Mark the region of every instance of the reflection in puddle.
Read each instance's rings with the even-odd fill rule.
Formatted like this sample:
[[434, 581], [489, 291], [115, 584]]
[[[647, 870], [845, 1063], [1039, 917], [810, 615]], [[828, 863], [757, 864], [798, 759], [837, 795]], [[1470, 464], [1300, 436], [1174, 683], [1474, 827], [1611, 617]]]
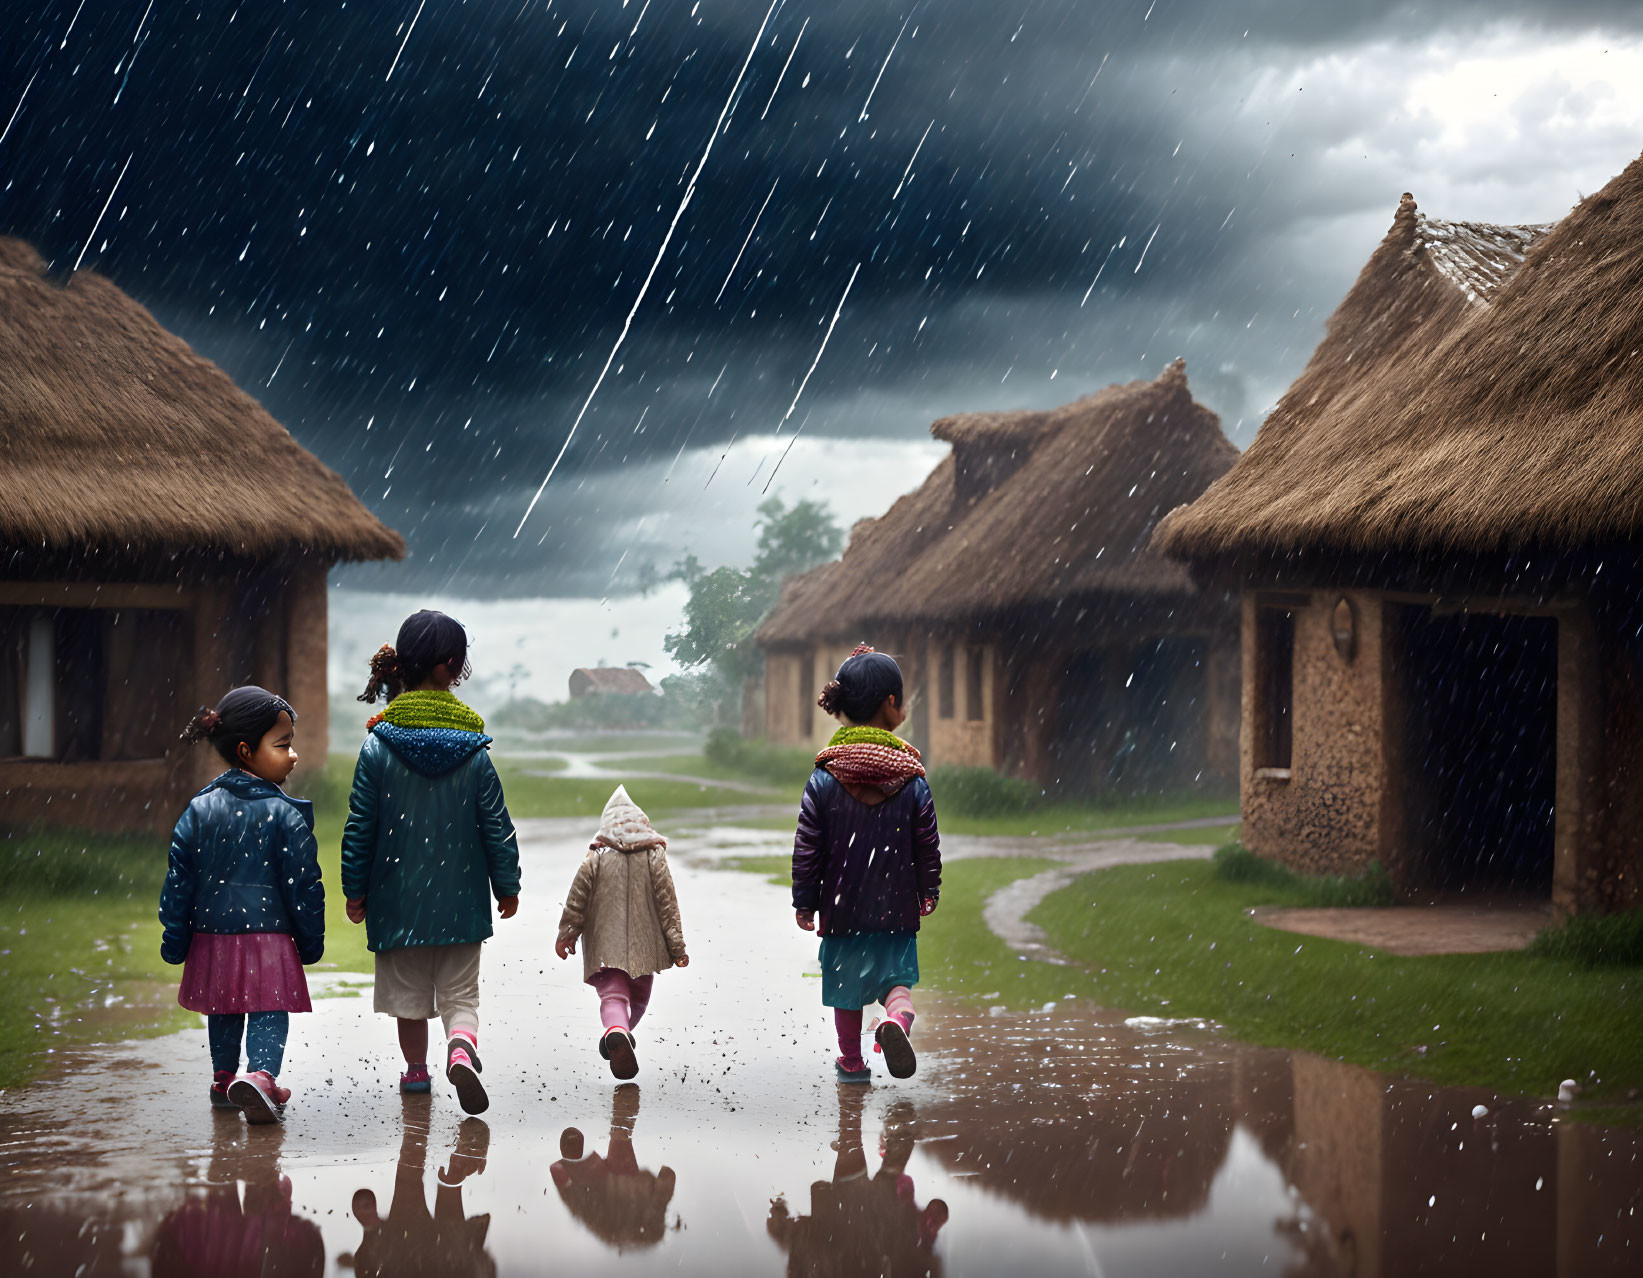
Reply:
[[665, 1235], [667, 1208], [674, 1195], [676, 1180], [674, 1170], [664, 1165], [655, 1173], [639, 1168], [632, 1139], [639, 1112], [640, 1088], [636, 1083], [619, 1085], [613, 1093], [609, 1137], [605, 1154], [584, 1154], [584, 1137], [576, 1127], [566, 1128], [560, 1138], [561, 1158], [550, 1166], [551, 1177], [566, 1208], [598, 1238], [618, 1251], [655, 1247]]
[[[932, 997], [922, 1006], [918, 1079], [854, 1088], [827, 1080], [810, 1035], [764, 1036], [748, 1068], [724, 1031], [688, 1039], [657, 1029], [659, 1067], [638, 1084], [615, 1088], [595, 1069], [557, 1071], [545, 1095], [520, 1085], [482, 1121], [463, 1118], [446, 1097], [397, 1097], [392, 1060], [348, 1090], [316, 1082], [287, 1126], [251, 1130], [235, 1115], [208, 1111], [192, 1086], [204, 1043], [182, 1037], [126, 1047], [0, 1102], [0, 1274], [164, 1274], [508, 1275], [556, 1272], [691, 1275], [758, 1274], [1099, 1275], [1278, 1274], [1301, 1278], [1548, 1274], [1574, 1278], [1643, 1273], [1643, 1131], [1572, 1123], [1541, 1103], [1400, 1080], [1320, 1058], [1220, 1042], [1181, 1025], [1135, 1026], [1067, 1000], [1050, 1012], [997, 1015]], [[528, 1030], [545, 1049], [581, 1009], [581, 989], [568, 987]], [[369, 1042], [369, 1007], [335, 1003], [325, 1041]], [[811, 993], [799, 981], [778, 1022]], [[581, 1141], [591, 1118], [606, 1137]]]
[[914, 1182], [905, 1169], [918, 1137], [918, 1116], [911, 1102], [895, 1101], [885, 1119], [879, 1146], [880, 1169], [870, 1175], [862, 1137], [862, 1120], [869, 1089], [842, 1083], [838, 1087], [838, 1135], [832, 1146], [837, 1153], [831, 1180], [812, 1183], [808, 1215], [794, 1216], [784, 1195], [773, 1199], [766, 1229], [789, 1256], [788, 1275], [934, 1275], [943, 1272], [932, 1252], [937, 1235], [949, 1217], [946, 1202], [935, 1197], [922, 1209], [917, 1206]]
[[462, 1198], [464, 1181], [485, 1171], [491, 1134], [485, 1121], [470, 1116], [461, 1122], [455, 1147], [438, 1174], [433, 1213], [428, 1210], [424, 1182], [432, 1098], [426, 1094], [402, 1096], [404, 1128], [388, 1216], [382, 1218], [375, 1194], [367, 1187], [353, 1193], [352, 1212], [364, 1235], [351, 1258], [343, 1257], [362, 1278], [396, 1278], [400, 1275], [448, 1275], [452, 1278], [489, 1278], [498, 1268], [484, 1247], [491, 1219], [488, 1214], [467, 1217]]
[[319, 1225], [292, 1212], [292, 1181], [278, 1169], [283, 1127], [250, 1127], [240, 1122], [237, 1114], [219, 1121], [204, 1184], [164, 1218], [156, 1229], [150, 1253], [151, 1271], [158, 1278], [304, 1278], [323, 1274], [327, 1254]]

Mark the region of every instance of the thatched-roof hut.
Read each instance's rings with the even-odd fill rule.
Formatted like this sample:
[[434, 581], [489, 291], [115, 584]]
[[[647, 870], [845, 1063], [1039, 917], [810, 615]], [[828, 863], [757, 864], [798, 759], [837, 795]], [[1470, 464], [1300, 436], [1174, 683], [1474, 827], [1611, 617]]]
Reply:
[[629, 695], [649, 693], [655, 690], [642, 670], [632, 667], [593, 667], [574, 669], [569, 678], [569, 693], [572, 698], [606, 694]]
[[1229, 604], [1197, 591], [1185, 570], [1148, 547], [1161, 513], [1201, 492], [1232, 465], [1236, 455], [1213, 414], [1192, 398], [1179, 360], [1153, 381], [1116, 385], [1055, 410], [961, 415], [936, 421], [931, 433], [954, 448], [922, 485], [879, 518], [857, 524], [843, 557], [790, 581], [758, 637], [767, 657], [766, 732], [773, 740], [812, 745], [833, 726], [813, 708], [816, 689], [854, 644], [865, 638], [901, 657], [912, 682], [910, 731], [934, 762], [991, 766], [1071, 789], [1196, 782], [1232, 768], [1236, 725], [1236, 635]]
[[8, 821], [41, 819], [83, 826], [168, 828], [182, 799], [216, 762], [178, 748], [176, 736], [188, 712], [239, 682], [254, 681], [285, 691], [300, 711], [299, 746], [306, 767], [320, 765], [327, 750], [325, 575], [336, 561], [399, 558], [405, 543], [361, 506], [344, 481], [304, 449], [254, 400], [116, 286], [91, 272], [78, 272], [64, 285], [48, 278], [38, 253], [20, 240], [0, 238], [0, 658], [0, 789]]
[[1626, 779], [1643, 765], [1643, 617], [1636, 602], [1643, 514], [1643, 164], [1640, 160], [1554, 226], [1496, 227], [1425, 219], [1406, 195], [1388, 234], [1331, 320], [1326, 338], [1237, 465], [1199, 500], [1163, 521], [1156, 544], [1194, 566], [1198, 577], [1240, 587], [1245, 597], [1244, 838], [1255, 851], [1308, 868], [1347, 872], [1378, 860], [1404, 888], [1506, 889], [1549, 894], [1561, 909], [1611, 908], [1636, 902], [1643, 859], [1643, 798]]

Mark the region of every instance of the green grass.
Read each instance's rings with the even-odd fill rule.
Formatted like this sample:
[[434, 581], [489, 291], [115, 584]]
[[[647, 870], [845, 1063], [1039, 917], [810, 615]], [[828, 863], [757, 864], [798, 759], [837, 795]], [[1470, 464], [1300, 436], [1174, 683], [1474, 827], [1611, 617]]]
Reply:
[[1570, 962], [1583, 967], [1626, 966], [1643, 966], [1643, 909], [1607, 916], [1575, 916], [1559, 926], [1545, 929], [1535, 937], [1528, 950], [1533, 955]]
[[783, 855], [765, 856], [734, 856], [721, 859], [718, 863], [719, 868], [759, 874], [772, 884], [781, 887], [791, 887], [791, 857]]
[[0, 833], [0, 976], [7, 997], [0, 999], [0, 1088], [16, 1086], [41, 1072], [55, 1052], [88, 1043], [171, 1030], [187, 1022], [189, 1014], [155, 994], [177, 975], [159, 959], [158, 890], [165, 874], [167, 844], [155, 836], [97, 836], [68, 831], [11, 830]]
[[[1064, 803], [1046, 804], [1028, 813], [973, 817], [948, 813], [939, 793], [934, 795], [941, 832], [951, 834], [1020, 837], [1040, 836], [1063, 842], [1078, 842], [1100, 837], [1103, 831], [1204, 818], [1226, 817], [1228, 825], [1215, 827], [1216, 838], [1197, 838], [1206, 831], [1193, 829], [1161, 832], [1146, 837], [1160, 841], [1223, 844], [1236, 819], [1236, 802], [1222, 798], [1198, 796], [1131, 799], [1120, 805]], [[758, 817], [730, 818], [722, 824], [749, 829], [792, 829], [791, 817]], [[775, 792], [770, 801], [792, 803], [796, 813], [801, 788]], [[743, 803], [760, 801], [758, 796], [742, 795]]]
[[1237, 838], [1241, 827], [1237, 822], [1232, 824], [1190, 828], [1166, 831], [1135, 836], [1140, 841], [1219, 847]]
[[[618, 780], [530, 776], [518, 763], [504, 758], [496, 760], [511, 815], [517, 818], [542, 817], [599, 817]], [[773, 793], [769, 796], [682, 780], [642, 778], [626, 783], [629, 796], [653, 818], [705, 807], [719, 807], [770, 801], [780, 797]]]
[[1247, 911], [1261, 905], [1291, 906], [1316, 904], [1317, 887], [1227, 881], [1211, 863], [1184, 863], [1100, 871], [1049, 897], [1032, 915], [1058, 949], [1085, 967], [1099, 1003], [1139, 1013], [1209, 1018], [1244, 1041], [1313, 1051], [1383, 1070], [1419, 1075], [1443, 1083], [1482, 1085], [1510, 1092], [1552, 1095], [1563, 1077], [1580, 1079], [1588, 1096], [1614, 1098], [1643, 1083], [1643, 966], [1582, 969], [1568, 961], [1520, 953], [1402, 958], [1353, 945], [1269, 929], [1254, 922]]
[[1394, 886], [1377, 862], [1371, 862], [1364, 874], [1353, 876], [1305, 876], [1254, 854], [1235, 839], [1218, 848], [1213, 857], [1216, 877], [1225, 882], [1242, 884], [1282, 895], [1287, 904], [1316, 908], [1352, 908], [1389, 907], [1397, 902]]
[[701, 750], [701, 736], [691, 733], [662, 731], [650, 732], [568, 733], [563, 735], [543, 733], [524, 733], [498, 726], [493, 734], [503, 754], [511, 756], [516, 749], [527, 749], [532, 753], [598, 754], [640, 752], [671, 753]]

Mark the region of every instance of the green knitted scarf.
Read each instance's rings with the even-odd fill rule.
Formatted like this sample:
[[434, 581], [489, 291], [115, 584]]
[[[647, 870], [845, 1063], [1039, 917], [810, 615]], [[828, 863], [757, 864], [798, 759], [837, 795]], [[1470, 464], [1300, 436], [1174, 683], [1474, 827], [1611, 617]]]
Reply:
[[840, 746], [868, 744], [901, 750], [909, 749], [907, 743], [892, 733], [879, 728], [864, 726], [848, 726], [837, 729], [827, 744], [828, 749]]
[[382, 720], [398, 727], [413, 729], [443, 728], [478, 733], [484, 730], [484, 719], [449, 691], [425, 690], [409, 690], [400, 694], [391, 701], [381, 714]]

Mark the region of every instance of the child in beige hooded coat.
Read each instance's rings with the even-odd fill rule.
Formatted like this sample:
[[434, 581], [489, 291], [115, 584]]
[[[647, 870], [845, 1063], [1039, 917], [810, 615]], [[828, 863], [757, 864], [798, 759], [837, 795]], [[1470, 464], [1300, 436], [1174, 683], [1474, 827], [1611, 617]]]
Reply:
[[555, 949], [561, 960], [575, 953], [578, 940], [583, 942], [584, 979], [600, 996], [603, 1027], [599, 1049], [617, 1079], [631, 1079], [638, 1073], [633, 1032], [648, 1005], [655, 973], [670, 966], [685, 967], [688, 961], [677, 898], [666, 856], [667, 843], [620, 785], [606, 804], [597, 836], [573, 879], [562, 914]]

